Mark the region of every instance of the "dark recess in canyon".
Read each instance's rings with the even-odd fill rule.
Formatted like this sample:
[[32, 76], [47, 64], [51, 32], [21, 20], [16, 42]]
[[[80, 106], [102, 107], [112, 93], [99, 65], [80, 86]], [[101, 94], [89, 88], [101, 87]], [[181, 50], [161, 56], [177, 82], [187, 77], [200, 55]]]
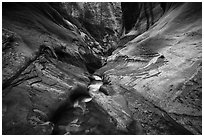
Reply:
[[173, 2], [76, 2], [2, 2], [2, 134], [7, 135], [84, 135], [134, 135], [202, 135], [202, 2], [196, 2], [179, 3]]

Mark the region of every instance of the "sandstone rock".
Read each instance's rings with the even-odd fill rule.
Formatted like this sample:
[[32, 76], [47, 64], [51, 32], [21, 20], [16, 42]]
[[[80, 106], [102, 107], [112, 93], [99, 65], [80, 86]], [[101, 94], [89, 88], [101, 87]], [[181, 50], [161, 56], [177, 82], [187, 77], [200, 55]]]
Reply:
[[[148, 100], [151, 100], [152, 103], [161, 108], [173, 118], [173, 121], [178, 123], [194, 134], [201, 134], [201, 128], [198, 128], [197, 124], [201, 125], [201, 118], [202, 116], [201, 111], [198, 106], [202, 107], [200, 102], [196, 105], [192, 103], [187, 95], [190, 93], [201, 94], [201, 89], [196, 91], [186, 87], [185, 83], [198, 76], [201, 70], [201, 7], [200, 3], [195, 4], [191, 3], [185, 3], [185, 4], [178, 6], [173, 10], [169, 10], [168, 14], [166, 13], [157, 23], [157, 24], [148, 31], [134, 39], [125, 45], [126, 46], [114, 54], [110, 58], [116, 61], [115, 65], [109, 60], [104, 68], [101, 68], [101, 72], [108, 76], [112, 83], [117, 83], [129, 90], [131, 95], [138, 93]], [[140, 62], [140, 60], [115, 60], [118, 58], [125, 55], [129, 57], [126, 58], [141, 57], [148, 60], [148, 62]], [[150, 54], [158, 53], [163, 55], [162, 56], [152, 57], [148, 55], [143, 55], [147, 53]], [[192, 33], [196, 35], [187, 35]], [[196, 88], [194, 83], [193, 89]], [[192, 125], [187, 124], [189, 121]], [[121, 65], [124, 61], [125, 65]], [[101, 73], [99, 69], [97, 73]], [[200, 100], [199, 97], [195, 100]], [[193, 27], [189, 27], [193, 24]], [[120, 66], [116, 65], [120, 63]], [[193, 95], [190, 97], [194, 98]]]
[[[180, 134], [202, 134], [202, 43], [202, 23], [201, 3], [122, 3], [123, 21], [123, 29], [121, 25], [121, 14], [120, 3], [75, 3], [3, 3], [2, 36], [2, 121], [2, 134], [70, 134], [150, 134]], [[120, 26], [123, 33], [118, 45]]]
[[[97, 62], [99, 57], [95, 54], [89, 55], [92, 50], [84, 45], [87, 49], [84, 55], [81, 55], [76, 48], [80, 46], [84, 43], [76, 27], [72, 24], [67, 24], [62, 16], [48, 3], [4, 3], [3, 8], [3, 36], [4, 40], [3, 43], [4, 47], [3, 52], [3, 106], [4, 110], [3, 115], [3, 134], [52, 134], [53, 127], [48, 124], [42, 125], [52, 119], [59, 108], [65, 104], [69, 107], [69, 97], [72, 91], [72, 87], [76, 86], [78, 82], [87, 86], [89, 82], [87, 75], [86, 63], [90, 63]], [[74, 43], [73, 41], [78, 41], [78, 43]]]
[[[127, 100], [132, 107], [132, 110], [135, 115], [134, 119], [138, 119], [141, 123], [145, 123], [144, 127], [146, 134], [201, 134], [201, 125], [202, 112], [200, 108], [202, 105], [200, 95], [201, 97], [201, 77], [199, 78], [202, 66], [201, 63], [202, 53], [201, 46], [201, 3], [185, 3], [172, 6], [157, 22], [154, 26], [144, 33], [138, 36], [128, 43], [122, 48], [114, 52], [112, 56], [109, 57], [107, 64], [96, 72], [97, 74], [104, 75], [109, 79], [110, 83], [118, 85], [125, 91], [124, 94]], [[187, 86], [189, 82], [194, 79], [197, 79], [196, 84]], [[136, 98], [136, 96], [143, 98], [148, 105], [147, 105], [141, 100]], [[154, 129], [150, 124], [150, 123], [159, 124]], [[169, 124], [163, 125], [161, 121], [169, 121]], [[150, 109], [150, 112], [146, 113], [141, 112]], [[171, 129], [173, 127], [179, 127], [173, 131]], [[135, 99], [131, 99], [135, 94]], [[196, 93], [198, 97], [194, 97]], [[178, 130], [181, 126], [182, 130]], [[168, 114], [163, 116], [163, 113]], [[197, 104], [194, 103], [196, 100]], [[147, 115], [146, 118], [143, 116]], [[166, 129], [164, 132], [163, 128]]]

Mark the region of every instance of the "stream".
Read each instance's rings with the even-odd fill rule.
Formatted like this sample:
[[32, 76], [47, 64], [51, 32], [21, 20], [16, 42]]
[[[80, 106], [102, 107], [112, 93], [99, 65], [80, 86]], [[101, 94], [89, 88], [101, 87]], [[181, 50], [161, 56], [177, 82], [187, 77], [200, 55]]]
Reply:
[[[52, 134], [57, 135], [105, 135], [138, 134], [144, 134], [143, 130], [140, 124], [136, 121], [134, 119], [128, 106], [126, 101], [122, 95], [114, 95], [110, 96], [106, 94], [100, 89], [103, 84], [101, 77], [94, 75], [91, 77], [93, 78], [88, 88], [88, 95], [83, 95], [78, 98], [71, 104], [67, 104], [63, 106], [51, 121], [53, 123], [54, 127]], [[173, 119], [165, 112], [161, 111], [168, 120], [164, 120], [170, 122], [172, 126], [169, 130], [174, 130], [175, 134], [193, 134], [187, 130]]]
[[63, 107], [51, 122], [54, 123], [54, 127], [53, 134], [56, 135], [71, 135], [88, 134], [101, 135], [134, 134], [138, 134], [138, 129], [136, 121], [132, 121], [131, 114], [130, 110], [124, 109], [127, 108], [125, 100], [121, 96], [117, 96], [113, 97], [114, 99], [110, 99], [110, 96], [106, 96], [104, 93], [99, 91], [100, 88], [103, 84], [102, 80], [99, 76], [93, 75], [92, 78], [94, 78], [88, 87], [89, 92], [90, 96], [81, 97], [74, 102], [73, 105], [68, 105]]
[[[76, 100], [72, 106], [67, 106], [63, 107], [56, 117], [52, 122], [54, 123], [54, 127], [53, 134], [57, 135], [61, 135], [65, 134], [69, 135], [73, 134], [77, 135], [78, 134], [105, 134], [103, 135], [110, 134], [123, 134], [123, 132], [116, 129], [116, 121], [95, 102], [91, 99], [84, 96], [84, 98]], [[89, 91], [98, 92], [100, 88], [103, 84], [102, 79], [98, 76], [93, 76], [94, 79], [88, 87]]]

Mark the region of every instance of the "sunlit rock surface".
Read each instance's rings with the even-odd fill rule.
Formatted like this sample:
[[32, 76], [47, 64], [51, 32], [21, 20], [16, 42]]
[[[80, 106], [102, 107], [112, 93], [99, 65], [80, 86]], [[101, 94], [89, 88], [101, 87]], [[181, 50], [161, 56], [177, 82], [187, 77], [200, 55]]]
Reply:
[[158, 21], [147, 31], [126, 44], [122, 49], [114, 51], [112, 55], [108, 59], [107, 65], [96, 71], [96, 74], [100, 74], [108, 78], [110, 84], [116, 92], [118, 92], [124, 96], [128, 102], [129, 107], [134, 114], [134, 118], [140, 122], [145, 130], [146, 134], [189, 134], [185, 129], [194, 134], [201, 134], [202, 130], [202, 76], [202, 16], [201, 12], [202, 7], [201, 3], [186, 3], [170, 7]]
[[[3, 3], [2, 34], [2, 134], [58, 134], [62, 135], [85, 134], [160, 134], [202, 134], [202, 44], [202, 7], [201, 3], [136, 3], [130, 6], [125, 4], [125, 11], [122, 3], [122, 10], [119, 3], [75, 3]], [[131, 22], [130, 26], [124, 28], [125, 18]], [[86, 16], [91, 16], [92, 23], [87, 22]], [[122, 22], [121, 18], [121, 9], [123, 13]], [[101, 15], [100, 8], [103, 9]]]

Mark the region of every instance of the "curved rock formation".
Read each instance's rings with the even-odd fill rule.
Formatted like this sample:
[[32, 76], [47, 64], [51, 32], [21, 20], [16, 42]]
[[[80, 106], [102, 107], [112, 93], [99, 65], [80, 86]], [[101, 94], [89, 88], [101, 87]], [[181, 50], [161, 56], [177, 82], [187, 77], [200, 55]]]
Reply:
[[[80, 34], [82, 31], [78, 29], [71, 23], [67, 23], [66, 19], [61, 15], [48, 3], [4, 3], [3, 7], [3, 85], [3, 134], [51, 134], [52, 132], [50, 125], [46, 126], [41, 124], [48, 121], [52, 118], [54, 113], [62, 104], [66, 103], [68, 97], [72, 91], [72, 88], [79, 83], [84, 84], [86, 87], [90, 80], [87, 76], [89, 75], [87, 66], [96, 68], [101, 66], [100, 48], [99, 53], [95, 53], [93, 49], [93, 45], [87, 43]], [[94, 38], [89, 40], [93, 42]], [[91, 67], [89, 71], [93, 71]]]
[[2, 16], [2, 125], [2, 134], [65, 134], [69, 135], [76, 134], [161, 134], [202, 134], [202, 19], [202, 3], [120, 3], [105, 3], [10, 3], [4, 2], [2, 7], [3, 11]]
[[96, 71], [96, 74], [101, 75], [109, 79], [109, 82], [112, 88], [119, 94], [123, 94], [129, 103], [129, 106], [134, 114], [134, 118], [140, 121], [144, 129], [146, 134], [201, 134], [202, 116], [202, 105], [201, 101], [202, 91], [202, 80], [201, 76], [202, 72], [202, 27], [201, 22], [202, 16], [201, 11], [202, 7], [201, 3], [183, 3], [170, 6], [165, 12], [163, 16], [147, 31], [125, 44], [122, 49], [117, 49], [108, 59], [107, 65]]

